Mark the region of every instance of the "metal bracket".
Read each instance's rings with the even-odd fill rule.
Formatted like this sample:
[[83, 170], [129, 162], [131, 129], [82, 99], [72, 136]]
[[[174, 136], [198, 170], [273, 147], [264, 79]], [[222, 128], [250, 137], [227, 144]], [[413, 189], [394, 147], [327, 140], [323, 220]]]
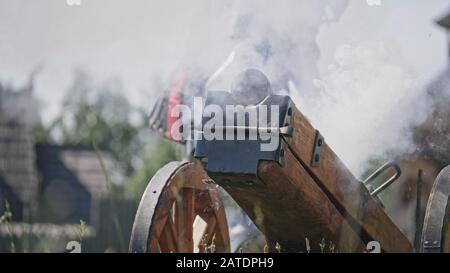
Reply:
[[311, 166], [314, 167], [318, 167], [319, 165], [321, 154], [322, 148], [324, 144], [324, 138], [317, 129], [316, 132], [315, 138], [312, 155], [311, 160]]
[[374, 172], [367, 178], [363, 182], [364, 185], [368, 186], [375, 181], [376, 178], [378, 177], [387, 170], [387, 169], [392, 168], [395, 170], [395, 174], [386, 181], [380, 186], [374, 190], [371, 190], [370, 186], [369, 188], [371, 196], [376, 196], [384, 190], [391, 184], [397, 180], [400, 176], [401, 174], [401, 170], [399, 166], [399, 165], [394, 162], [390, 161], [381, 166], [381, 167]]
[[427, 253], [438, 253], [443, 251], [448, 245], [443, 245], [449, 243], [449, 239], [445, 238], [445, 234], [449, 228], [450, 206], [450, 165], [441, 170], [434, 183], [429, 197], [425, 215], [422, 236], [422, 252]]
[[441, 243], [440, 239], [439, 241], [435, 240], [437, 241], [424, 241], [423, 246], [423, 252], [434, 252], [435, 250], [439, 252], [440, 252], [441, 247]]
[[[203, 162], [207, 162], [205, 169], [210, 177], [214, 179], [219, 185], [240, 186], [246, 186], [263, 185], [263, 183], [258, 177], [258, 165], [261, 160], [270, 161], [274, 161], [281, 165], [283, 164], [283, 157], [286, 149], [284, 145], [283, 137], [291, 137], [293, 130], [291, 125], [292, 119], [293, 104], [289, 96], [269, 95], [258, 107], [263, 106], [263, 107], [275, 105], [279, 107], [279, 116], [276, 117], [277, 125], [272, 128], [262, 128], [236, 125], [231, 126], [235, 133], [239, 131], [243, 131], [247, 132], [254, 131], [258, 132], [259, 129], [270, 129], [276, 138], [271, 137], [267, 141], [260, 138], [254, 140], [250, 139], [237, 140], [215, 139], [209, 140], [203, 139], [196, 141], [195, 157]], [[229, 94], [222, 92], [211, 92], [210, 97], [207, 98], [207, 104], [228, 105], [238, 105]], [[273, 151], [267, 151], [262, 149], [263, 145], [270, 144], [277, 145]], [[230, 129], [230, 127], [221, 127], [218, 129]]]
[[293, 131], [292, 123], [293, 117], [293, 102], [289, 100], [287, 103], [287, 106], [285, 111], [284, 116], [283, 124], [280, 125], [280, 134], [287, 137], [292, 137]]

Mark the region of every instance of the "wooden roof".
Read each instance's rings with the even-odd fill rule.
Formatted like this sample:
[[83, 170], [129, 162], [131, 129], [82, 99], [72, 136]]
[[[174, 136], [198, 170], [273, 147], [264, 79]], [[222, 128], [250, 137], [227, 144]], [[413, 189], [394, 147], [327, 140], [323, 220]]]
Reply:
[[[89, 194], [95, 198], [101, 198], [109, 194], [107, 180], [96, 152], [92, 149], [88, 147], [72, 146], [42, 145], [36, 145], [37, 169], [41, 179], [40, 183], [44, 186], [55, 181], [47, 181], [57, 177], [62, 183], [73, 183], [81, 185]], [[109, 155], [104, 152], [99, 152], [107, 172], [110, 172], [112, 168], [112, 161]]]

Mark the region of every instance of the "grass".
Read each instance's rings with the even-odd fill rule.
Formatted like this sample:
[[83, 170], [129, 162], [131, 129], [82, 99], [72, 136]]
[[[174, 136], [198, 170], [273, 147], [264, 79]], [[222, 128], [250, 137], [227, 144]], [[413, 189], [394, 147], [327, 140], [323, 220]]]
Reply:
[[123, 234], [121, 224], [120, 224], [118, 216], [116, 212], [118, 211], [116, 208], [117, 205], [114, 198], [112, 188], [112, 183], [109, 174], [106, 169], [101, 153], [95, 141], [93, 141], [92, 144], [98, 159], [100, 163], [103, 174], [105, 177], [107, 184], [107, 188], [109, 192], [110, 196], [110, 202], [111, 212], [113, 223], [114, 226], [118, 235], [118, 241], [120, 250], [121, 249], [126, 249], [124, 240], [121, 235]]
[[82, 242], [86, 231], [86, 222], [80, 219], [80, 223], [78, 233], [78, 240], [80, 244], [80, 246], [82, 246]]
[[12, 214], [9, 202], [6, 199], [4, 207], [5, 205], [5, 209], [4, 212], [0, 217], [0, 224], [6, 224], [8, 229], [8, 233], [9, 233], [11, 239], [9, 247], [10, 253], [16, 253], [16, 247], [13, 238], [13, 236], [10, 223], [12, 220]]

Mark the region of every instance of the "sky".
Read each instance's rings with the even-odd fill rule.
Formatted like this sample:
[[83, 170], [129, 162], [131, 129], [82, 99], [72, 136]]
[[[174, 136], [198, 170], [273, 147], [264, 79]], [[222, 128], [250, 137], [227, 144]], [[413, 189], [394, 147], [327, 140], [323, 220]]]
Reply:
[[[420, 88], [448, 64], [447, 38], [444, 31], [435, 24], [435, 20], [450, 10], [450, 0], [400, 0], [392, 1], [380, 0], [298, 1], [292, 6], [280, 0], [280, 7], [267, 8], [268, 2], [257, 2], [247, 5], [230, 1], [210, 1], [200, 0], [186, 1], [164, 0], [80, 0], [78, 5], [74, 5], [78, 0], [0, 0], [0, 81], [16, 86], [24, 85], [31, 71], [38, 66], [44, 67], [35, 81], [35, 95], [41, 104], [41, 113], [44, 123], [50, 123], [60, 111], [61, 103], [72, 80], [74, 68], [83, 68], [93, 75], [94, 79], [99, 82], [115, 77], [123, 80], [127, 98], [135, 105], [143, 106], [149, 109], [157, 93], [155, 80], [166, 80], [181, 63], [198, 58], [213, 66], [219, 66], [233, 49], [233, 43], [228, 38], [233, 26], [233, 10], [243, 8], [251, 11], [270, 27], [279, 24], [274, 30], [291, 30], [303, 40], [302, 31], [313, 30], [307, 41], [313, 43], [313, 54], [298, 57], [307, 59], [298, 70], [309, 76], [301, 79], [323, 90], [333, 88], [339, 90], [348, 79], [342, 80], [342, 67], [350, 67], [354, 70], [364, 67], [380, 67], [381, 75], [388, 77], [385, 82], [394, 82], [388, 86], [379, 85], [378, 88], [393, 92], [397, 89], [406, 90], [414, 83], [416, 89]], [[304, 110], [313, 116], [312, 120], [325, 131], [330, 131], [333, 127], [306, 105]], [[333, 136], [331, 131], [330, 142], [342, 146], [340, 135]], [[392, 73], [382, 73], [388, 69], [402, 79], [401, 84], [390, 78]], [[348, 155], [348, 162], [359, 161], [360, 157]], [[357, 126], [351, 128], [355, 132], [361, 129]], [[368, 77], [359, 73], [351, 76]], [[399, 99], [406, 94], [399, 91]]]
[[[156, 1], [80, 0], [80, 6], [69, 5], [66, 0], [0, 0], [0, 80], [16, 85], [22, 85], [32, 70], [42, 64], [44, 69], [36, 80], [36, 95], [45, 105], [43, 115], [44, 121], [49, 122], [58, 111], [65, 91], [70, 83], [74, 68], [82, 67], [88, 70], [99, 80], [117, 76], [123, 79], [131, 101], [136, 104], [150, 103], [151, 99], [146, 98], [155, 78], [159, 75], [167, 76], [176, 67], [177, 61], [185, 53], [180, 48], [189, 36], [190, 26], [186, 24], [198, 11], [202, 1]], [[402, 0], [392, 1], [381, 1], [379, 6], [375, 5], [371, 6], [363, 1], [351, 0], [338, 22], [322, 25], [316, 39], [322, 54], [317, 66], [323, 71], [331, 63], [336, 47], [344, 43], [368, 43], [380, 41], [388, 41], [395, 44], [398, 61], [418, 76], [428, 78], [446, 63], [445, 35], [442, 30], [435, 26], [434, 21], [450, 7], [450, 0], [419, 1]]]

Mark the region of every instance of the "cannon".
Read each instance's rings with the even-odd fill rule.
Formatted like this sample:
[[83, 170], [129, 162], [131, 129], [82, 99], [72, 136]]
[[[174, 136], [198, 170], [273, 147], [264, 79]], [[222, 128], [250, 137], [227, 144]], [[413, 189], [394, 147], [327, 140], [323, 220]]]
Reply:
[[[226, 114], [222, 116], [216, 114], [214, 122], [202, 116], [200, 124], [186, 124], [199, 138], [195, 140], [194, 159], [181, 162], [172, 162], [161, 168], [150, 181], [141, 200], [135, 219], [129, 246], [129, 252], [230, 252], [230, 240], [225, 211], [219, 188], [227, 192], [245, 212], [266, 238], [268, 252], [321, 252], [320, 246], [316, 243], [325, 240], [333, 244], [333, 248], [340, 252], [366, 252], [368, 243], [377, 241], [381, 252], [450, 252], [449, 202], [450, 188], [450, 166], [443, 169], [434, 183], [426, 209], [420, 246], [415, 247], [386, 214], [382, 203], [377, 195], [395, 181], [401, 171], [395, 163], [388, 163], [363, 182], [355, 178], [326, 142], [320, 132], [316, 130], [288, 96], [273, 93], [264, 77], [253, 71], [237, 78], [244, 84], [238, 84], [237, 92], [209, 92], [204, 106], [211, 105]], [[370, 184], [378, 175], [391, 167], [396, 174], [374, 190]], [[245, 89], [258, 93], [253, 99], [245, 97], [244, 103], [240, 100]], [[227, 110], [230, 105], [239, 105], [231, 115]], [[258, 121], [256, 125], [250, 121], [255, 111]], [[265, 115], [265, 123], [261, 123], [260, 117]], [[274, 113], [266, 109], [278, 109]]]

